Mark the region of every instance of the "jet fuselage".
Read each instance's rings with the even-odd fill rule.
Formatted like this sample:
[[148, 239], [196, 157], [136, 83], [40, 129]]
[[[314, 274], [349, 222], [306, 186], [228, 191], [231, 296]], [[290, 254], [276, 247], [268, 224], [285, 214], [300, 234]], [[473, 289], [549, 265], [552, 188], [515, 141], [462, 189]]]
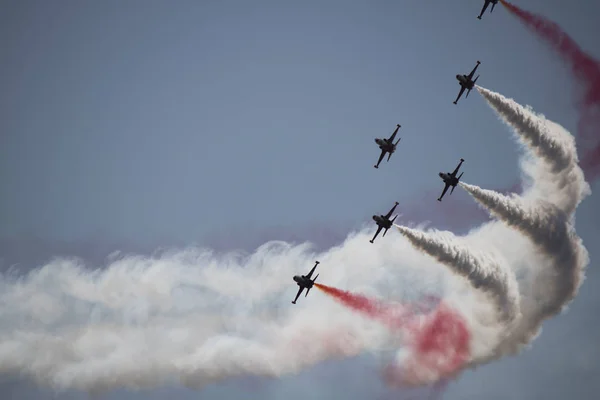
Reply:
[[295, 275], [293, 278], [294, 281], [300, 286], [307, 288], [312, 288], [313, 284], [313, 281], [309, 279], [302, 275], [302, 276]]
[[396, 147], [393, 143], [388, 142], [387, 139], [383, 139], [377, 138], [376, 137], [375, 142], [377, 144], [381, 150], [385, 150], [388, 152], [392, 153], [395, 151]]
[[459, 81], [460, 85], [465, 87], [467, 89], [473, 89], [474, 85], [474, 82], [468, 79], [469, 78], [465, 75], [459, 75], [456, 75], [456, 79]]
[[454, 177], [449, 173], [440, 172], [439, 174], [440, 178], [445, 182], [443, 183], [447, 183], [453, 186], [456, 186], [458, 183], [458, 179], [455, 177]]
[[379, 226], [383, 227], [384, 229], [388, 229], [391, 227], [392, 223], [391, 221], [386, 219], [383, 215], [373, 215], [372, 218], [377, 224]]

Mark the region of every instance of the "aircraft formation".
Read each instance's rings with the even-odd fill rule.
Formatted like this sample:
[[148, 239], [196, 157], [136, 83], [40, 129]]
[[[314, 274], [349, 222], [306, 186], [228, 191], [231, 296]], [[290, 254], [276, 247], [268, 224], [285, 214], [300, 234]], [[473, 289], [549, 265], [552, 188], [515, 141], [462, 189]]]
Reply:
[[[401, 125], [397, 124], [395, 129], [389, 138], [375, 138], [374, 140], [381, 151], [379, 158], [374, 168], [379, 169], [379, 166], [386, 154], [388, 154], [387, 162], [389, 162], [391, 157], [396, 150], [401, 138], [394, 142]], [[466, 90], [466, 99], [478, 80], [479, 74], [474, 80], [473, 78], [481, 62], [477, 59], [476, 64], [469, 74], [457, 74], [456, 78], [460, 86], [460, 90], [457, 97], [452, 103], [456, 105]], [[444, 187], [440, 196], [437, 200], [441, 202], [448, 189], [451, 187], [450, 196], [458, 184], [464, 172], [457, 175], [462, 164], [465, 160], [461, 157], [459, 162], [455, 169], [451, 172], [439, 172], [438, 174], [444, 183]], [[372, 218], [375, 222], [377, 226], [377, 231], [369, 243], [374, 243], [374, 241], [381, 231], [384, 230], [383, 237], [392, 226], [397, 216], [397, 215], [390, 219], [399, 203], [397, 201], [386, 215], [373, 215]], [[318, 276], [311, 280], [312, 275], [320, 262], [318, 260], [307, 275], [295, 275], [293, 279], [299, 287], [297, 294], [292, 302], [294, 305], [304, 289], [306, 289], [305, 298], [313, 286]], [[476, 18], [480, 20], [490, 4], [492, 5], [490, 11], [492, 13], [499, 0], [484, 0], [484, 4], [480, 13]]]

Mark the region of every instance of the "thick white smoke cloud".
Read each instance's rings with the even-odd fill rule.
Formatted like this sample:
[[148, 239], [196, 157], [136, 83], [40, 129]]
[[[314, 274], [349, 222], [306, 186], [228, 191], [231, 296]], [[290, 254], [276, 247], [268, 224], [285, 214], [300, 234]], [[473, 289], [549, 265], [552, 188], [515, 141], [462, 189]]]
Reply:
[[[266, 244], [250, 256], [234, 255], [219, 256], [197, 249], [162, 254], [152, 258], [126, 257], [115, 259], [103, 269], [89, 270], [75, 260], [57, 260], [23, 276], [12, 274], [3, 276], [0, 282], [0, 373], [24, 373], [52, 387], [98, 390], [124, 386], [134, 388], [151, 387], [170, 382], [181, 382], [195, 388], [220, 379], [242, 375], [279, 376], [293, 373], [327, 359], [353, 356], [365, 351], [381, 350], [397, 340], [385, 327], [351, 313], [315, 290], [295, 305], [290, 304], [297, 289], [290, 277], [294, 274], [307, 272], [317, 258], [322, 262], [319, 266], [320, 279], [338, 287], [349, 287], [370, 295], [410, 300], [422, 293], [440, 292], [435, 273], [422, 280], [420, 268], [436, 271], [436, 266], [404, 243], [388, 240], [371, 245], [368, 241], [372, 231], [351, 235], [342, 245], [323, 254], [313, 254], [307, 246], [294, 246], [279, 242]], [[414, 291], [401, 290], [404, 282], [413, 282]]]
[[[533, 184], [518, 201], [465, 185], [468, 191], [504, 222], [490, 221], [461, 238], [463, 263], [458, 267], [459, 256], [444, 261], [454, 267], [441, 266], [401, 236], [389, 236], [370, 245], [371, 228], [350, 235], [343, 244], [317, 255], [306, 245], [295, 246], [280, 242], [267, 243], [251, 254], [215, 254], [200, 248], [158, 254], [153, 257], [115, 256], [102, 268], [92, 269], [75, 260], [61, 259], [23, 275], [16, 271], [0, 276], [0, 373], [22, 373], [52, 387], [92, 390], [120, 387], [152, 387], [176, 381], [195, 388], [218, 380], [243, 375], [279, 376], [296, 372], [324, 360], [401, 347], [396, 335], [377, 323], [357, 316], [315, 290], [295, 305], [290, 304], [297, 289], [291, 278], [295, 274], [306, 273], [318, 258], [319, 282], [372, 296], [409, 302], [423, 295], [439, 295], [464, 316], [472, 336], [470, 366], [519, 350], [535, 336], [542, 320], [555, 314], [576, 294], [588, 256], [569, 223], [576, 206], [590, 191], [577, 164], [574, 142], [567, 130], [524, 109], [519, 109], [529, 123], [518, 125], [514, 118], [504, 117], [535, 156], [523, 165]], [[488, 92], [507, 114], [517, 106], [499, 95]], [[500, 305], [518, 304], [519, 312], [497, 312]], [[471, 258], [463, 249], [476, 248], [479, 254]], [[435, 381], [440, 376], [433, 373], [419, 375]]]
[[495, 216], [510, 226], [518, 230], [528, 237], [543, 257], [543, 264], [546, 270], [541, 270], [535, 278], [538, 282], [542, 281], [544, 285], [542, 298], [538, 299], [535, 308], [523, 318], [523, 323], [518, 327], [516, 332], [506, 330], [512, 336], [515, 332], [519, 337], [512, 337], [505, 345], [515, 351], [535, 337], [543, 320], [560, 312], [565, 304], [574, 298], [581, 283], [583, 267], [588, 263], [587, 252], [581, 244], [581, 240], [577, 237], [564, 212], [550, 203], [539, 201], [528, 206], [514, 196], [507, 196], [472, 185], [461, 183], [462, 187], [466, 189], [473, 197], [487, 208]]
[[457, 274], [469, 280], [475, 289], [489, 295], [504, 312], [499, 312], [494, 322], [473, 323], [476, 337], [485, 336], [477, 331], [478, 326], [495, 327], [496, 335], [488, 335], [489, 340], [481, 357], [474, 356], [470, 364], [475, 365], [505, 355], [517, 352], [537, 335], [544, 320], [557, 314], [576, 294], [583, 280], [583, 270], [589, 262], [587, 252], [574, 231], [574, 210], [591, 191], [579, 166], [574, 139], [563, 127], [497, 93], [477, 86], [478, 90], [500, 117], [513, 131], [518, 141], [528, 153], [523, 161], [524, 172], [531, 180], [531, 185], [522, 196], [507, 196], [464, 183], [460, 183], [476, 200], [503, 224], [491, 223], [479, 228], [463, 239], [472, 243], [471, 250], [467, 250], [452, 234], [435, 231], [423, 232], [399, 226], [399, 230], [418, 248], [446, 265]]

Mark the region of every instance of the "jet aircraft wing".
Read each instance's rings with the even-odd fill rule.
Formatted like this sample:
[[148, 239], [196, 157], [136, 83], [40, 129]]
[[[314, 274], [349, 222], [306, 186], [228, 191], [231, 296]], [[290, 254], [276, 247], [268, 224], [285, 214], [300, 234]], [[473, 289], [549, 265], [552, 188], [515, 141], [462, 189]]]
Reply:
[[374, 236], [370, 241], [372, 244], [382, 229], [382, 226], [378, 226], [378, 228]]
[[473, 69], [468, 76], [468, 79], [471, 80], [472, 80], [473, 77], [480, 63], [478, 60], [477, 63], [475, 67]]
[[485, 2], [479, 16], [478, 15], [478, 19], [481, 19], [481, 17], [485, 12], [488, 6], [490, 1], [489, 0], [485, 0]]
[[438, 201], [441, 201], [444, 196], [446, 193], [450, 185], [447, 183], [446, 183], [442, 193], [440, 197], [439, 196]]
[[393, 133], [388, 139], [388, 142], [392, 143], [394, 140], [398, 131], [401, 126], [398, 123], [397, 127]]
[[308, 279], [310, 279], [316, 268], [319, 263], [320, 262], [316, 262], [315, 264], [306, 277]]
[[304, 287], [302, 286], [300, 286], [296, 296], [294, 300], [291, 302], [294, 304], [296, 304], [296, 302], [299, 297], [304, 289]]
[[391, 209], [386, 215], [385, 218], [389, 220], [390, 217], [399, 203], [397, 201], [394, 206]]
[[462, 86], [461, 84], [461, 88], [459, 93], [455, 101], [454, 100], [454, 104], [457, 104], [458, 100], [460, 99], [463, 94], [465, 90], [465, 86]]
[[383, 159], [386, 153], [386, 151], [387, 150], [383, 149], [382, 148], [380, 156], [376, 165], [375, 164], [375, 168], [378, 168], [379, 165]]
[[453, 177], [456, 177], [456, 175], [458, 172], [461, 165], [463, 161], [461, 160], [455, 169], [451, 174]]

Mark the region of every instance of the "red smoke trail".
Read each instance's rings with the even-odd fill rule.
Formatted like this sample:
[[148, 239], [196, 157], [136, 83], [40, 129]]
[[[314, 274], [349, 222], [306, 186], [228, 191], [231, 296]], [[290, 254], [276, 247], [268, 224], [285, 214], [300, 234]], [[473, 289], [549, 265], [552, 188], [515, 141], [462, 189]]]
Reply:
[[355, 294], [325, 285], [316, 283], [315, 286], [334, 298], [344, 305], [370, 318], [383, 323], [394, 329], [402, 328], [413, 314], [408, 308], [400, 305], [390, 305], [376, 300], [370, 299], [363, 295]]
[[457, 312], [444, 303], [440, 303], [436, 310], [431, 313], [418, 319], [415, 324], [411, 324], [408, 342], [413, 351], [404, 362], [401, 369], [392, 367], [387, 373], [388, 383], [394, 383], [399, 386], [413, 385], [419, 385], [423, 382], [431, 383], [433, 375], [436, 381], [440, 378], [455, 376], [468, 360], [470, 355], [470, 342], [471, 336], [465, 322]]
[[574, 40], [570, 37], [554, 22], [543, 17], [524, 10], [504, 0], [499, 1], [514, 15], [518, 17], [525, 26], [537, 34], [549, 44], [569, 66], [578, 83], [582, 85], [583, 93], [576, 102], [581, 114], [578, 124], [578, 134], [588, 147], [584, 152], [581, 162], [581, 166], [591, 180], [600, 176], [600, 63], [581, 49]]
[[459, 314], [444, 303], [439, 303], [436, 309], [424, 315], [418, 315], [413, 309], [400, 305], [386, 304], [377, 300], [324, 285], [315, 283], [315, 286], [334, 298], [344, 305], [368, 317], [383, 323], [392, 329], [401, 331], [405, 336], [410, 352], [401, 365], [391, 365], [386, 368], [384, 376], [387, 383], [396, 386], [416, 386], [434, 382], [444, 377], [451, 376], [458, 373], [460, 369], [468, 360], [470, 356], [470, 333], [463, 318]]

